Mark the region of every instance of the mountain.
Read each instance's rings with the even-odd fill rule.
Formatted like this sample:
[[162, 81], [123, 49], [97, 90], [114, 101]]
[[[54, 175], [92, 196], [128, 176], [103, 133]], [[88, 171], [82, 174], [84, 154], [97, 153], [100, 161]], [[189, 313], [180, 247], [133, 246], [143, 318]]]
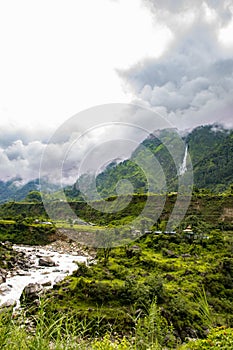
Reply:
[[[83, 174], [73, 186], [67, 186], [64, 191], [68, 199], [83, 200], [81, 193], [84, 189], [89, 199], [95, 200], [112, 196], [122, 193], [137, 193], [141, 194], [149, 192], [158, 193], [169, 191], [177, 191], [178, 187], [179, 175], [185, 176], [186, 168], [190, 166], [187, 158], [187, 165], [185, 157], [186, 154], [185, 147], [187, 147], [192, 162], [194, 183], [195, 189], [207, 189], [214, 192], [224, 192], [233, 182], [233, 130], [227, 130], [218, 125], [198, 126], [187, 134], [182, 136], [183, 144], [175, 129], [167, 129], [154, 132], [139, 145], [132, 154], [130, 158], [121, 162], [115, 160], [106, 166], [104, 170], [97, 175], [96, 179], [88, 174]], [[15, 178], [6, 182], [0, 181], [0, 203], [12, 200], [20, 201], [25, 198], [30, 191], [40, 190], [39, 179], [21, 185], [22, 179]], [[57, 191], [58, 187], [50, 184], [46, 184], [47, 191], [53, 193]], [[59, 198], [59, 191], [56, 196]]]
[[[159, 193], [167, 191], [177, 191], [178, 187], [178, 177], [181, 173], [185, 176], [186, 167], [190, 167], [190, 164], [184, 164], [185, 148], [186, 146], [191, 159], [193, 170], [193, 184], [196, 189], [207, 189], [214, 192], [221, 192], [226, 190], [233, 182], [233, 130], [227, 130], [218, 125], [207, 125], [198, 127], [183, 137], [183, 144], [177, 135], [177, 131], [172, 129], [161, 130], [156, 132], [143, 141], [133, 153], [129, 159], [117, 164], [113, 162], [101, 173], [96, 177], [96, 186], [99, 193], [102, 197], [116, 196], [119, 193], [125, 193], [129, 192], [138, 193], [144, 193], [148, 192]], [[94, 181], [89, 183], [88, 189], [94, 187]], [[76, 195], [80, 196], [76, 184]], [[73, 199], [75, 193], [70, 189]], [[99, 199], [94, 196], [90, 199]]]
[[189, 146], [189, 151], [192, 161], [194, 172], [194, 183], [197, 188], [206, 188], [215, 192], [221, 192], [228, 188], [233, 182], [233, 130], [226, 130], [217, 125], [209, 125], [207, 126], [202, 126], [195, 129], [186, 137], [186, 141]]
[[[22, 181], [22, 179], [17, 177], [5, 182], [4, 181], [0, 181], [0, 203], [3, 203], [7, 201], [20, 201], [24, 199], [27, 196], [29, 192], [34, 191], [40, 191], [40, 180], [38, 179], [33, 180], [28, 182], [24, 184]], [[46, 184], [46, 188], [52, 192], [57, 190], [58, 186], [51, 184]]]
[[0, 202], [4, 202], [10, 200], [20, 200], [24, 198], [27, 194], [29, 192], [33, 190], [38, 190], [38, 185], [36, 181], [31, 181], [25, 184], [22, 184], [22, 179], [17, 177], [13, 178], [8, 181], [4, 182], [5, 181], [0, 181]]
[[[126, 160], [121, 163], [111, 167], [106, 168], [106, 170], [97, 176], [96, 183], [98, 189], [102, 196], [116, 195], [119, 190], [116, 186], [120, 181], [124, 180], [121, 190], [124, 193], [128, 192], [125, 187], [128, 180], [133, 188], [135, 193], [146, 193], [147, 191], [157, 193], [166, 192], [167, 189], [176, 191], [178, 186], [177, 170], [176, 168], [175, 161], [181, 164], [184, 152], [180, 147], [182, 146], [177, 143], [177, 131], [170, 129], [160, 131], [157, 135], [152, 134], [140, 144], [132, 154], [130, 159]], [[177, 148], [180, 151], [176, 153], [181, 157], [178, 160], [173, 158], [169, 151], [169, 147]]]

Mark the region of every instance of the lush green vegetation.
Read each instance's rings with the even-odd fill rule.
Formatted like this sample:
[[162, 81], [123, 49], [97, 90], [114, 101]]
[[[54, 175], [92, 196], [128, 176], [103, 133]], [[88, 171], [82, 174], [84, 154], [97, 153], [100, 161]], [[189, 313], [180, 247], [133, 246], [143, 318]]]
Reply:
[[195, 129], [188, 135], [187, 140], [189, 146], [189, 150], [194, 169], [194, 183], [197, 188], [207, 188], [215, 192], [215, 193], [225, 191], [232, 183], [233, 161], [233, 131], [223, 130], [222, 128], [210, 126], [203, 126]]
[[[181, 165], [184, 151], [175, 131], [171, 129], [166, 130], [162, 130], [144, 140], [134, 152], [129, 159], [118, 164], [114, 161], [101, 173], [96, 177], [96, 186], [103, 199], [117, 194], [116, 189], [119, 182], [123, 180], [129, 180], [133, 188], [133, 194], [146, 193], [152, 188], [154, 193], [162, 193], [167, 190], [170, 191], [177, 191], [178, 187], [176, 163]], [[233, 131], [224, 129], [216, 125], [199, 126], [183, 138], [184, 143], [188, 145], [189, 154], [192, 162], [194, 179], [194, 187], [201, 189], [207, 189], [215, 193], [220, 193], [226, 190], [232, 184], [233, 162]], [[65, 191], [68, 198], [82, 200], [77, 183], [73, 186], [68, 187]], [[126, 185], [122, 187], [123, 193], [129, 193]], [[168, 149], [174, 149], [177, 151], [171, 156]], [[95, 186], [94, 182], [89, 188]], [[85, 181], [85, 176], [80, 181]], [[143, 166], [145, 166], [146, 171], [144, 171]], [[94, 200], [95, 196], [90, 198]]]
[[47, 244], [52, 241], [56, 239], [55, 235], [56, 231], [53, 225], [41, 224], [36, 224], [32, 218], [25, 217], [21, 214], [17, 216], [14, 216], [14, 220], [0, 220], [0, 241], [9, 241], [16, 244], [23, 244], [40, 245]]
[[[48, 316], [45, 311], [46, 304], [40, 302], [37, 313], [28, 318], [23, 311], [12, 316], [11, 312], [3, 309], [0, 314], [0, 345], [1, 349], [12, 350], [16, 349], [47, 350], [55, 349], [60, 350], [68, 349], [79, 350], [81, 349], [100, 350], [160, 350], [170, 348], [180, 350], [232, 349], [233, 341], [233, 328], [220, 327], [211, 329], [206, 339], [194, 340], [189, 341], [181, 345], [179, 345], [173, 335], [173, 328], [167, 325], [166, 319], [162, 316], [161, 311], [158, 307], [155, 299], [150, 306], [147, 315], [142, 319], [138, 317], [135, 321], [135, 326], [127, 337], [117, 334], [111, 329], [101, 337], [98, 331], [98, 322], [95, 328], [95, 335], [90, 336], [90, 332], [93, 328], [91, 323], [84, 317], [79, 323], [68, 315], [62, 313]], [[167, 346], [163, 347], [166, 342]]]
[[212, 229], [208, 239], [198, 238], [193, 240], [181, 234], [171, 235], [163, 235], [148, 234], [144, 236], [135, 244], [111, 250], [106, 261], [103, 248], [98, 250], [98, 263], [89, 268], [82, 265], [73, 276], [67, 279], [48, 294], [49, 302], [48, 312], [55, 313], [60, 311], [69, 313], [79, 321], [86, 318], [93, 323], [91, 332], [95, 332], [95, 325], [98, 324], [98, 332], [103, 334], [108, 330], [109, 324], [115, 332], [128, 335], [134, 327], [137, 317], [145, 317], [149, 308], [155, 297], [165, 319], [168, 325], [173, 327], [175, 336], [183, 341], [188, 337], [203, 337], [210, 325], [209, 318], [203, 319], [201, 304], [202, 287], [204, 287], [210, 308], [212, 322], [214, 326], [221, 325], [233, 326], [232, 316], [233, 308], [232, 290], [233, 286], [232, 277], [233, 262], [232, 257], [232, 247], [231, 232], [225, 233]]
[[231, 328], [219, 327], [220, 328], [212, 329], [210, 332], [207, 337], [207, 339], [194, 341], [187, 344], [181, 347], [180, 346], [180, 350], [201, 350], [214, 349], [212, 350], [221, 349], [232, 349], [233, 347], [233, 329]]
[[[141, 194], [132, 196], [131, 200], [128, 205], [124, 208], [123, 207], [128, 200], [127, 196], [111, 197], [104, 201], [95, 201], [90, 205], [84, 202], [72, 201], [68, 203], [76, 215], [88, 223], [90, 222], [102, 226], [109, 225], [114, 227], [128, 224], [140, 214], [149, 198], [150, 206], [148, 206], [147, 215], [144, 219], [150, 224], [156, 213], [160, 213], [161, 207], [161, 199], [160, 195], [146, 195]], [[203, 223], [213, 225], [214, 228], [227, 229], [233, 228], [232, 223], [233, 211], [232, 213], [233, 201], [233, 194], [230, 188], [222, 194], [212, 194], [207, 191], [196, 190], [192, 197], [190, 205], [186, 214], [186, 220], [183, 225], [190, 223], [194, 225]], [[48, 217], [42, 203], [34, 202], [10, 202], [0, 206], [0, 219], [10, 220], [19, 216], [30, 221], [37, 219], [41, 221], [48, 220]], [[58, 218], [58, 222], [61, 220], [69, 222], [70, 217], [69, 208], [66, 203], [54, 201], [49, 203], [51, 216]], [[156, 226], [163, 225], [167, 221], [173, 209], [177, 197], [177, 193], [167, 194], [164, 207]], [[112, 209], [112, 213], [104, 213], [103, 210], [105, 206]], [[186, 200], [185, 195], [182, 200]], [[122, 210], [117, 210], [122, 206]]]
[[[165, 233], [166, 223], [177, 199], [175, 193], [168, 195], [162, 214], [155, 224], [151, 225], [150, 214], [134, 228], [142, 232], [142, 236], [132, 243], [117, 248], [105, 247], [97, 249], [96, 263], [88, 267], [81, 265], [77, 271], [47, 293], [42, 308], [25, 306], [24, 314], [13, 318], [8, 314], [1, 313], [0, 338], [2, 348], [11, 349], [17, 348], [26, 349], [160, 349], [208, 349], [208, 347], [226, 349], [232, 349], [233, 305], [233, 283], [232, 279], [233, 267], [232, 253], [233, 249], [233, 197], [231, 189], [220, 195], [198, 190], [194, 194], [189, 208], [184, 219], [173, 233]], [[125, 210], [108, 214], [101, 211], [105, 202], [95, 202], [96, 210], [82, 202], [69, 202], [72, 207], [84, 220], [101, 226], [81, 226], [69, 220], [68, 215], [64, 210], [64, 202], [51, 202], [52, 209], [60, 214], [60, 220], [53, 225], [43, 224], [48, 219], [36, 193], [32, 194], [29, 202], [7, 203], [0, 207], [0, 241], [10, 240], [15, 243], [44, 244], [56, 238], [55, 227], [79, 231], [88, 230], [92, 233], [107, 225], [120, 235], [130, 228], [130, 223], [141, 211], [147, 199], [146, 195], [134, 195]], [[28, 330], [26, 325], [22, 328], [22, 317], [33, 318], [33, 326]], [[0, 252], [6, 261], [11, 261], [11, 253], [4, 247], [0, 247]], [[192, 227], [193, 236], [183, 231], [188, 225]], [[110, 197], [107, 202], [114, 206], [114, 197]], [[189, 338], [200, 339], [186, 344]], [[163, 233], [154, 233], [160, 229]], [[154, 195], [155, 203], [158, 196]]]

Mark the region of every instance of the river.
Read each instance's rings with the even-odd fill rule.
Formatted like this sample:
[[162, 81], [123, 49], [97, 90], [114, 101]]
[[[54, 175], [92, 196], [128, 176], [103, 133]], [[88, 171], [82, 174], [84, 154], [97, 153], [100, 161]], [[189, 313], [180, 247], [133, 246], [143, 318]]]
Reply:
[[[15, 309], [21, 306], [19, 300], [23, 290], [30, 283], [38, 283], [47, 288], [52, 288], [52, 286], [62, 280], [68, 275], [69, 275], [78, 268], [76, 262], [82, 262], [87, 263], [87, 257], [78, 255], [75, 251], [71, 253], [61, 252], [51, 249], [33, 246], [22, 246], [14, 245], [13, 247], [16, 251], [25, 253], [25, 257], [30, 263], [30, 268], [15, 271], [13, 275], [10, 271], [5, 282], [0, 285], [0, 306], [4, 304], [12, 304], [16, 303]], [[39, 259], [49, 257], [54, 262], [55, 266], [48, 267], [48, 266], [39, 266]]]

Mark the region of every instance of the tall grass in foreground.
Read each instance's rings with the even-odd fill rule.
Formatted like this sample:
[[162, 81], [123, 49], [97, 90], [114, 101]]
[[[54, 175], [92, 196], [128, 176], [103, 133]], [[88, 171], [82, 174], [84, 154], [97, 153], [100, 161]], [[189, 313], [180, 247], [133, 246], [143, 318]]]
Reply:
[[[155, 298], [148, 311], [147, 317], [135, 319], [135, 328], [132, 336], [120, 338], [115, 333], [110, 331], [103, 337], [90, 337], [92, 324], [87, 319], [77, 322], [74, 317], [67, 315], [58, 315], [48, 316], [45, 311], [47, 305], [41, 302], [38, 311], [34, 316], [26, 317], [23, 311], [19, 313], [16, 317], [13, 317], [11, 312], [0, 312], [0, 349], [11, 350], [89, 350], [151, 350], [180, 349], [189, 350], [193, 349], [197, 350], [212, 349], [225, 349], [229, 350], [233, 348], [233, 330], [229, 329], [222, 329], [220, 330], [212, 328], [211, 332], [206, 340], [199, 340], [177, 347], [173, 335], [173, 328], [167, 324], [166, 320], [161, 314]], [[198, 296], [203, 303], [200, 308], [204, 321], [210, 324], [211, 318], [205, 293]]]
[[76, 350], [88, 349], [93, 350], [115, 350], [113, 349], [124, 350], [136, 349], [143, 350], [158, 350], [162, 349], [167, 336], [172, 333], [172, 329], [166, 324], [166, 321], [161, 315], [155, 299], [150, 308], [146, 317], [135, 320], [135, 327], [134, 334], [126, 340], [126, 337], [120, 338], [113, 332], [109, 331], [104, 337], [100, 338], [95, 337], [91, 338], [88, 336], [91, 332], [91, 323], [84, 319], [80, 322], [67, 315], [61, 315], [47, 316], [45, 310], [46, 305], [41, 301], [38, 311], [35, 316], [31, 316], [27, 319], [23, 311], [16, 317], [12, 317], [11, 312], [0, 312], [0, 349], [13, 350], [25, 349], [38, 350], [63, 350], [67, 349]]
[[199, 307], [199, 315], [201, 319], [203, 324], [204, 324], [210, 329], [214, 327], [216, 322], [215, 317], [208, 303], [208, 302], [205, 290], [203, 285], [202, 284], [202, 288], [197, 291], [197, 294], [195, 298], [194, 299], [197, 304]]
[[162, 347], [169, 343], [174, 343], [173, 330], [172, 326], [168, 325], [166, 320], [161, 314], [159, 306], [158, 308], [156, 297], [151, 305], [149, 309], [148, 315], [144, 318], [139, 318], [136, 323], [135, 334], [135, 349], [146, 350], [148, 349], [153, 350], [159, 350], [164, 348]]

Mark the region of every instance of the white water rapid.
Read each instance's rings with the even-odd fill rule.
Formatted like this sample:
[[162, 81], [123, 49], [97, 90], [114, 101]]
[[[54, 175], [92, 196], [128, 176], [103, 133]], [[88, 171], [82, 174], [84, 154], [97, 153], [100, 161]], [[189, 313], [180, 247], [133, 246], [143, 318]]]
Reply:
[[[77, 269], [77, 264], [74, 262], [83, 262], [87, 263], [87, 258], [83, 256], [78, 256], [76, 252], [72, 253], [61, 253], [56, 251], [29, 246], [20, 246], [14, 245], [13, 247], [16, 251], [25, 253], [30, 262], [31, 268], [19, 270], [14, 272], [13, 277], [10, 271], [5, 283], [0, 284], [0, 305], [7, 304], [12, 304], [15, 300], [17, 309], [20, 305], [19, 300], [23, 290], [29, 283], [38, 283], [47, 288], [52, 288], [52, 286], [60, 281]], [[55, 266], [48, 267], [39, 265], [39, 259], [45, 257], [50, 257], [55, 264]]]

